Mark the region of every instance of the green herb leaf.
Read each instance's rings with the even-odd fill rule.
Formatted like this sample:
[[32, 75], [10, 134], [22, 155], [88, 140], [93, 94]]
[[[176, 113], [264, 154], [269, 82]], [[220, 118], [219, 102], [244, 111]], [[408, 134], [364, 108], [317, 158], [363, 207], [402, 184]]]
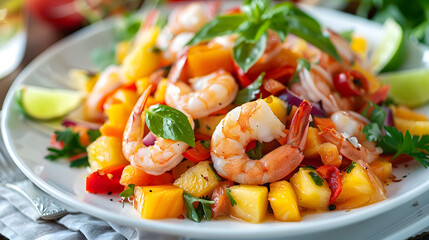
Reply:
[[382, 137], [382, 133], [380, 128], [377, 123], [369, 123], [371, 124], [367, 124], [362, 130], [362, 133], [364, 133], [366, 137], [369, 141], [378, 141], [379, 138]]
[[192, 147], [195, 147], [195, 141], [194, 132], [188, 119], [186, 115], [180, 111], [171, 107], [164, 105], [157, 104], [152, 106], [147, 109], [146, 116], [146, 123], [149, 129], [156, 135], [165, 139], [168, 139], [185, 142]]
[[84, 157], [77, 159], [71, 162], [69, 166], [72, 168], [78, 168], [85, 167], [89, 166], [88, 158], [89, 157], [85, 156]]
[[204, 140], [200, 141], [201, 145], [206, 149], [210, 149], [210, 147], [211, 141], [209, 140]]
[[291, 79], [290, 84], [296, 83], [300, 81], [298, 75], [300, 71], [304, 68], [308, 70], [309, 72], [311, 69], [311, 65], [309, 61], [304, 58], [299, 58], [297, 61], [297, 67], [294, 73], [294, 74]]
[[250, 157], [248, 158], [250, 158], [254, 160], [258, 160], [262, 158], [262, 149], [264, 145], [262, 142], [256, 141], [256, 145], [255, 148], [252, 149], [245, 153]]
[[62, 149], [58, 149], [49, 147], [48, 150], [50, 153], [49, 155], [45, 156], [46, 159], [51, 160], [56, 160], [60, 158], [67, 158], [75, 156], [81, 154], [86, 153], [86, 147], [82, 145], [80, 141], [80, 137], [79, 133], [75, 132], [74, 132], [72, 128], [66, 128], [65, 130], [59, 131], [55, 131], [56, 139], [56, 141], [62, 142], [64, 143], [64, 147]]
[[[362, 112], [362, 114], [363, 116], [368, 118], [371, 122], [376, 123], [379, 127], [381, 129], [383, 128], [384, 122], [387, 114], [385, 110], [380, 107], [376, 104], [370, 101], [369, 100], [369, 104], [366, 106]], [[369, 117], [368, 116], [368, 112], [372, 107], [373, 109]]]
[[203, 26], [201, 30], [195, 34], [195, 36], [186, 45], [194, 45], [204, 41], [206, 41], [218, 36], [230, 35], [238, 31], [241, 24], [246, 21], [247, 17], [244, 15], [235, 14], [231, 15], [219, 16], [215, 18], [215, 19]]
[[117, 40], [119, 41], [123, 41], [132, 39], [137, 33], [140, 28], [141, 22], [141, 18], [136, 15], [130, 14], [128, 14], [118, 22], [114, 29], [114, 33]]
[[[216, 202], [208, 200], [205, 199], [197, 198], [188, 193], [184, 192], [183, 191], [183, 195], [185, 206], [187, 210], [187, 214], [188, 218], [196, 222], [200, 222], [202, 219], [203, 212], [206, 219], [209, 220], [211, 219], [211, 204], [213, 204]], [[193, 206], [194, 201], [195, 202], [199, 202], [199, 206], [196, 210]]]
[[125, 199], [132, 197], [134, 194], [135, 184], [128, 184], [128, 188], [123, 191], [120, 194], [121, 199], [122, 197], [122, 207], [124, 207], [125, 203]]
[[352, 30], [345, 30], [347, 31], [343, 31], [338, 34], [345, 39], [348, 43], [351, 43], [353, 34], [354, 31]]
[[243, 37], [239, 37], [239, 38], [235, 43], [233, 49], [233, 56], [236, 63], [242, 68], [245, 73], [256, 63], [263, 54], [265, 50], [267, 43], [267, 33], [263, 33], [256, 43], [252, 41], [247, 40]]
[[194, 119], [194, 121], [195, 129], [199, 129], [200, 127], [200, 123], [199, 119]]
[[244, 0], [241, 8], [242, 12], [246, 14], [251, 21], [256, 22], [260, 21], [261, 18], [269, 6], [271, 1], [269, 0]]
[[265, 76], [265, 72], [263, 72], [254, 82], [245, 88], [239, 91], [234, 101], [234, 104], [239, 105], [254, 100], [256, 94], [260, 93], [260, 88], [262, 85], [263, 77]]
[[89, 135], [89, 140], [92, 142], [96, 140], [97, 138], [101, 136], [101, 134], [99, 130], [98, 129], [96, 130], [91, 129], [87, 131], [88, 137]]
[[316, 172], [312, 171], [311, 171], [309, 172], [308, 172], [312, 179], [316, 185], [321, 186], [323, 185], [323, 180]]
[[352, 161], [352, 162], [348, 168], [346, 169], [346, 173], [348, 173], [348, 174], [352, 171], [356, 164], [356, 162]]
[[235, 200], [231, 194], [231, 190], [228, 188], [224, 189], [226, 190], [226, 194], [228, 197], [230, 201], [231, 205], [232, 206], [237, 205], [236, 201]]

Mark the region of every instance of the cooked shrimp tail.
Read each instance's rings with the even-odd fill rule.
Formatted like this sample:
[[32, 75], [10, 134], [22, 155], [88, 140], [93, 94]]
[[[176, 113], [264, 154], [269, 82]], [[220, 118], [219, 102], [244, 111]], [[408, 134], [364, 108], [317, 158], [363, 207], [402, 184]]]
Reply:
[[306, 142], [309, 123], [310, 114], [312, 106], [309, 102], [304, 100], [300, 105], [292, 120], [290, 128], [290, 132], [288, 136], [288, 140], [287, 143], [292, 146], [297, 147], [301, 150], [305, 147]]

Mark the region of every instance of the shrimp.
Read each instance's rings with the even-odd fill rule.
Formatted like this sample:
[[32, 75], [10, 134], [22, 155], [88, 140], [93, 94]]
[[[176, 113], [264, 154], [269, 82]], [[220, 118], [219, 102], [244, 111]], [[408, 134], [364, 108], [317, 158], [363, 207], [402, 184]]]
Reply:
[[352, 111], [339, 111], [334, 113], [333, 113], [330, 118], [334, 122], [336, 130], [340, 132], [340, 133], [344, 133], [350, 136], [354, 136], [360, 141], [358, 142], [362, 142], [366, 141], [366, 139], [365, 135], [361, 132], [364, 127], [364, 126], [370, 123], [369, 120], [357, 113]]
[[262, 158], [258, 160], [253, 160], [249, 158], [245, 151], [247, 144], [253, 140], [268, 142], [286, 135], [283, 131], [285, 127], [277, 117], [273, 113], [265, 101], [261, 100], [246, 103], [236, 108], [229, 112], [216, 128], [212, 136], [211, 143], [211, 155], [214, 167], [220, 175], [230, 180], [243, 184], [262, 184], [279, 180], [291, 173], [300, 164], [304, 157], [303, 150], [306, 141], [310, 116], [310, 112], [312, 107], [307, 101], [303, 101], [293, 118], [288, 136], [287, 144], [279, 147], [267, 154]]
[[105, 100], [108, 95], [123, 85], [124, 81], [120, 67], [116, 66], [110, 66], [102, 72], [93, 89], [88, 95], [85, 101], [84, 106], [84, 114], [86, 119], [93, 121], [103, 121], [103, 110], [102, 108], [103, 100]]
[[[147, 146], [143, 145], [142, 140], [144, 136], [144, 125], [145, 121], [144, 110], [145, 104], [149, 96], [151, 88], [149, 87], [142, 95], [135, 106], [128, 120], [124, 133], [122, 145], [123, 153], [126, 159], [130, 161], [132, 166], [139, 168], [148, 173], [154, 175], [160, 175], [165, 172], [170, 170], [179, 164], [183, 159], [182, 153], [186, 151], [189, 145], [180, 141], [171, 140], [157, 137], [153, 146]], [[193, 129], [194, 125], [192, 118], [188, 116], [189, 121]]]
[[335, 129], [331, 128], [322, 128], [320, 135], [323, 140], [330, 142], [338, 147], [340, 154], [344, 156], [353, 161], [363, 160], [369, 163], [373, 161], [378, 158], [378, 157], [381, 152], [379, 148], [371, 149], [363, 145], [358, 142], [357, 138], [343, 136], [342, 134]]
[[190, 79], [191, 87], [183, 82], [169, 83], [166, 92], [166, 105], [179, 109], [182, 109], [191, 115], [195, 119], [204, 117], [225, 107], [232, 103], [236, 96], [239, 88], [232, 75], [222, 70], [220, 70], [205, 76]]

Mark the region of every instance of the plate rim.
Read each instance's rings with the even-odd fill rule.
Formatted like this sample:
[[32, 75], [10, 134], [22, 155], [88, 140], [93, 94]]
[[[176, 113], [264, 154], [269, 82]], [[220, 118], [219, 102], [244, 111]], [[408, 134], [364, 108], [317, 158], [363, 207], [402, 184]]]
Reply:
[[[308, 233], [308, 227], [314, 232], [330, 230], [342, 227], [351, 224], [356, 223], [391, 210], [419, 196], [429, 189], [429, 182], [426, 182], [402, 195], [398, 196], [394, 200], [388, 199], [378, 203], [356, 209], [350, 213], [354, 216], [345, 215], [330, 219], [324, 219], [316, 221], [310, 225], [307, 223], [289, 223], [294, 229], [293, 233], [289, 232], [292, 228], [280, 224], [267, 228], [261, 230], [260, 228], [238, 230], [224, 229], [220, 232], [218, 228], [204, 228], [204, 232], [192, 224], [187, 227], [181, 224], [166, 222], [161, 222], [156, 220], [136, 219], [123, 215], [112, 213], [105, 209], [94, 207], [94, 205], [72, 198], [61, 190], [51, 185], [42, 179], [27, 166], [18, 156], [13, 149], [7, 127], [8, 114], [14, 99], [14, 93], [26, 78], [41, 64], [49, 60], [52, 56], [66, 48], [67, 46], [80, 41], [82, 37], [88, 37], [112, 27], [114, 19], [109, 19], [86, 27], [61, 40], [54, 44], [37, 57], [27, 66], [22, 70], [9, 89], [2, 107], [1, 118], [2, 137], [8, 152], [11, 157], [20, 169], [30, 180], [47, 193], [61, 201], [83, 212], [99, 218], [126, 226], [141, 228], [155, 232], [167, 234], [196, 237], [239, 238], [246, 237], [257, 238], [271, 236], [269, 237], [294, 236]], [[352, 18], [364, 22], [375, 23], [368, 20], [337, 11], [319, 7], [310, 7], [314, 10], [322, 9], [327, 12], [334, 12], [342, 17]], [[427, 48], [420, 45], [419, 48]]]

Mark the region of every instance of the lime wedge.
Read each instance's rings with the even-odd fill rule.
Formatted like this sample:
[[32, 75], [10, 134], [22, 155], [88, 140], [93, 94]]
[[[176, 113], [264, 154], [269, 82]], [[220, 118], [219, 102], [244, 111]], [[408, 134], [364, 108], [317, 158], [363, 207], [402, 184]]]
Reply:
[[58, 118], [64, 116], [68, 113], [75, 109], [81, 102], [83, 98], [81, 92], [61, 89], [53, 89], [31, 86], [24, 86], [17, 91], [16, 98], [19, 105], [26, 116], [36, 119], [41, 120], [48, 120]]
[[394, 19], [389, 18], [383, 25], [384, 32], [382, 41], [377, 45], [372, 56], [371, 65], [375, 73], [393, 71], [399, 68], [402, 64], [405, 58], [406, 51], [405, 42], [405, 36], [401, 27], [398, 23], [393, 20]]
[[395, 102], [411, 107], [417, 107], [423, 105], [429, 101], [429, 68], [423, 68], [419, 69], [415, 69], [402, 71], [383, 74], [379, 75], [379, 78], [383, 84], [391, 84], [389, 95]]

